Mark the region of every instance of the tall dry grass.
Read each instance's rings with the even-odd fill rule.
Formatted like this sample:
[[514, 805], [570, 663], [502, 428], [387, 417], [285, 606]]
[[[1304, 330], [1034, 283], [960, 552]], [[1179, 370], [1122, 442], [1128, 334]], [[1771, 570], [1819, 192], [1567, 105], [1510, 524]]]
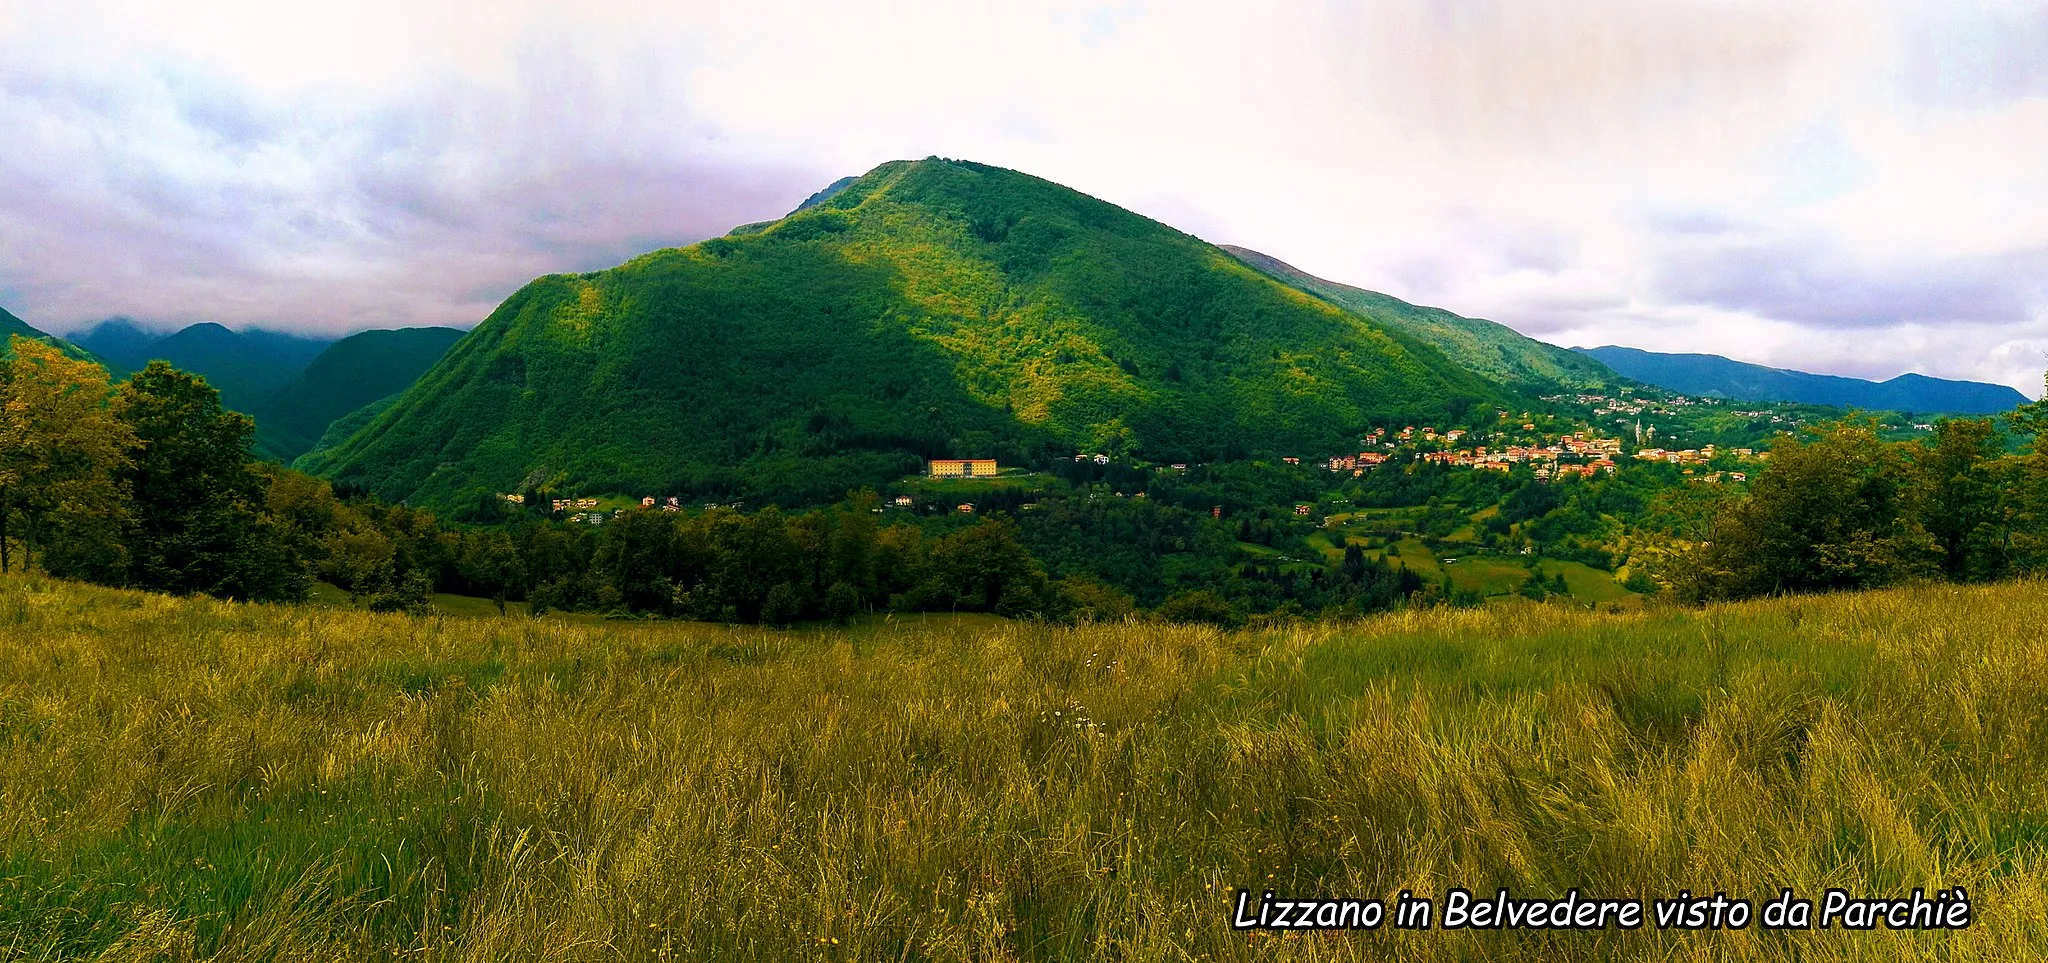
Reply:
[[[1402, 614], [1358, 624], [1235, 634], [1145, 624], [1074, 629], [938, 619], [827, 632], [398, 616], [175, 599], [18, 577], [0, 581], [0, 957], [25, 959], [1400, 960], [2026, 960], [2048, 955], [2048, 599], [2040, 584], [1936, 588], [1601, 616], [1538, 605]], [[1441, 894], [1447, 887], [1654, 897], [1685, 888], [1755, 898], [1836, 886], [1875, 895], [1966, 885], [1979, 922], [1961, 933], [1383, 932], [1252, 936], [1229, 929], [1230, 894], [1238, 885], [1329, 895]]]

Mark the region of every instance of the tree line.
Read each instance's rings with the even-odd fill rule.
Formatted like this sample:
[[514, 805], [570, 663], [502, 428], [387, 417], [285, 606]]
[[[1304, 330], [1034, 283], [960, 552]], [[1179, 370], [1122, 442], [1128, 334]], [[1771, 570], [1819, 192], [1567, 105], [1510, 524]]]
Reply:
[[1885, 442], [1868, 420], [1847, 420], [1797, 436], [1783, 435], [1771, 449], [1770, 462], [1741, 496], [1702, 501], [1692, 492], [1672, 492], [1657, 508], [1668, 510], [1689, 499], [1694, 503], [1671, 513], [1679, 546], [1659, 569], [1661, 577], [1678, 597], [1691, 601], [1746, 598], [1773, 594], [1869, 588], [1915, 580], [1983, 582], [2048, 571], [2048, 398], [2005, 416], [2010, 430], [2031, 441], [2030, 454], [2009, 455], [1992, 419], [1959, 419], [1937, 422], [1933, 435], [1920, 441]]
[[[1269, 566], [1233, 569], [1206, 558], [1199, 576], [1176, 580], [1170, 593], [1149, 591], [1157, 570], [1065, 564], [1052, 576], [1009, 516], [882, 519], [873, 493], [859, 493], [830, 508], [804, 512], [715, 508], [702, 512], [622, 511], [599, 527], [476, 509], [484, 524], [452, 525], [426, 510], [384, 503], [300, 472], [252, 460], [253, 422], [225, 408], [205, 380], [156, 362], [116, 385], [98, 365], [66, 358], [40, 342], [17, 338], [0, 377], [0, 570], [36, 567], [54, 575], [119, 586], [261, 601], [302, 601], [322, 581], [372, 609], [424, 611], [437, 591], [553, 609], [739, 622], [847, 619], [864, 612], [964, 611], [1063, 620], [1123, 618], [1146, 608], [1183, 621], [1236, 622], [1252, 611], [1372, 610], [1400, 604], [1421, 588], [1415, 577], [1362, 557], [1317, 576], [1286, 575]], [[1057, 546], [1040, 523], [1027, 541], [1078, 558], [1101, 555], [1082, 546]], [[1136, 525], [1190, 527], [1139, 504]], [[1055, 510], [1043, 520], [1057, 528], [1075, 518]], [[1105, 523], [1096, 544], [1128, 533]], [[1182, 537], [1180, 549], [1216, 547]]]
[[197, 592], [232, 598], [292, 599], [305, 595], [303, 566], [291, 554], [291, 543], [265, 508], [266, 472], [248, 460], [254, 425], [248, 417], [222, 408], [216, 392], [201, 379], [156, 361], [115, 387], [97, 364], [70, 359], [43, 342], [16, 336], [10, 342], [12, 357], [0, 371], [0, 570], [35, 566], [58, 576], [186, 594]]
[[[1340, 564], [1311, 564], [1313, 522], [1283, 507], [1234, 508], [1219, 522], [1202, 509], [1278, 489], [1291, 502], [1315, 474], [1199, 466], [1161, 482], [1075, 464], [1088, 489], [988, 499], [976, 516], [881, 513], [871, 492], [819, 510], [620, 511], [598, 527], [524, 515], [493, 499], [470, 510], [461, 525], [252, 458], [253, 422], [225, 408], [205, 380], [156, 362], [115, 385], [98, 365], [68, 358], [42, 342], [17, 337], [0, 372], [0, 571], [28, 568], [104, 584], [250, 600], [302, 601], [323, 581], [373, 609], [424, 610], [437, 591], [553, 609], [736, 622], [783, 623], [887, 611], [958, 611], [1065, 620], [1155, 617], [1223, 623], [1462, 601], [1450, 588], [1348, 546]], [[1482, 539], [1515, 525], [1550, 551], [1603, 552], [1615, 518], [1664, 537], [1648, 568], [1678, 599], [1698, 601], [1877, 586], [1913, 580], [1989, 581], [2048, 569], [2048, 401], [2009, 415], [2010, 430], [2034, 441], [2030, 454], [2011, 456], [1991, 419], [1942, 421], [1925, 441], [1883, 442], [1870, 422], [1849, 420], [1779, 440], [1746, 491], [1677, 482], [1655, 496], [1649, 479], [1544, 486], [1489, 473], [1380, 470], [1353, 491], [1361, 504], [1400, 502], [1403, 486], [1440, 494], [1463, 485], [1474, 502], [1500, 501], [1501, 510], [1479, 527]], [[1153, 488], [1155, 498], [1122, 497], [1122, 486]], [[1244, 543], [1270, 550], [1248, 559]]]

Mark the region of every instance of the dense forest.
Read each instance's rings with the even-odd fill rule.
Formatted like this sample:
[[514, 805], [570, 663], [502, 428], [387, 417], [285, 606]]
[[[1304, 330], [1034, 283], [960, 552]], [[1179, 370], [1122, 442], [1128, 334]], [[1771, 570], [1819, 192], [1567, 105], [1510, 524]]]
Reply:
[[[985, 488], [967, 513], [941, 492], [888, 501], [861, 489], [822, 509], [637, 507], [563, 520], [537, 494], [523, 504], [489, 495], [442, 516], [252, 458], [252, 420], [223, 408], [207, 381], [157, 362], [112, 385], [101, 367], [20, 337], [0, 373], [0, 569], [27, 568], [107, 584], [258, 600], [301, 600], [321, 581], [373, 609], [424, 611], [435, 592], [525, 603], [530, 609], [775, 624], [884, 612], [965, 611], [1064, 621], [1151, 617], [1226, 624], [1479, 601], [1395, 558], [1400, 538], [1438, 545], [1464, 529], [1457, 544], [1511, 558], [1566, 560], [1604, 571], [1628, 570], [1627, 588], [1692, 601], [1875, 586], [1920, 580], [1987, 581], [2048, 570], [2048, 455], [2040, 451], [2048, 402], [2019, 408], [2003, 427], [2035, 441], [2033, 454], [2010, 456], [1993, 420], [1946, 420], [1923, 442], [1884, 442], [1867, 421], [1843, 421], [1776, 441], [1769, 464], [1746, 486], [1705, 485], [1660, 462], [1576, 480], [1543, 481], [1523, 472], [1478, 472], [1400, 457], [1354, 479], [1311, 467], [1257, 461], [1221, 462], [1165, 471], [1135, 463], [1054, 460], [1035, 485]], [[1397, 510], [1327, 545], [1329, 519]], [[1523, 595], [1565, 594], [1562, 576], [1526, 581]], [[1371, 524], [1394, 526], [1376, 540]]]
[[[1157, 561], [1145, 550], [1131, 553], [1133, 569], [1110, 566], [1109, 579], [1077, 570], [1055, 580], [1025, 543], [1032, 540], [1059, 556], [1046, 533], [1067, 527], [1060, 515], [1033, 516], [1029, 540], [999, 506], [980, 516], [878, 522], [875, 496], [859, 493], [834, 508], [800, 513], [713, 508], [703, 512], [625, 511], [600, 528], [529, 516], [499, 499], [475, 507], [460, 525], [278, 466], [251, 461], [251, 419], [224, 409], [207, 382], [158, 362], [111, 387], [103, 370], [22, 338], [0, 380], [9, 419], [0, 470], [0, 567], [39, 567], [54, 574], [109, 584], [260, 600], [303, 600], [315, 579], [340, 587], [370, 608], [423, 610], [432, 592], [449, 592], [560, 609], [729, 621], [782, 623], [879, 611], [974, 611], [1062, 620], [1118, 618], [1137, 612], [1137, 597], [1109, 580], [1140, 586], [1147, 603], [1170, 617], [1231, 622], [1248, 608], [1235, 598], [1268, 598], [1316, 611], [1340, 605], [1359, 611], [1391, 607], [1422, 588], [1413, 576], [1357, 557], [1326, 577], [1296, 578], [1210, 565], [1170, 597], [1149, 590]], [[1105, 517], [1094, 541], [1122, 540], [1118, 523]], [[1135, 529], [1171, 524], [1146, 514]]]

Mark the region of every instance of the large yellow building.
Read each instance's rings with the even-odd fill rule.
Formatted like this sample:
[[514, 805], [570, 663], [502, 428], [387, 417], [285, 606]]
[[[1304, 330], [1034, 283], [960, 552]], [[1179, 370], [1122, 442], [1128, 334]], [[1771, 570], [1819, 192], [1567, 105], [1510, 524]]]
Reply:
[[929, 461], [929, 476], [936, 478], [995, 477], [998, 473], [997, 461], [993, 459], [948, 459]]

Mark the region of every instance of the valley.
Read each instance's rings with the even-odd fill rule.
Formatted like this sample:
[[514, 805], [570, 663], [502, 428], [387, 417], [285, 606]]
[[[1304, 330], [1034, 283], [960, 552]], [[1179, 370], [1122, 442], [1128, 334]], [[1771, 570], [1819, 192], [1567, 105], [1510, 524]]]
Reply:
[[[101, 326], [90, 349], [14, 324], [0, 389], [0, 920], [7, 946], [24, 958], [819, 959], [2023, 959], [2044, 941], [2039, 620], [2048, 555], [2048, 401], [1971, 419], [1686, 394], [1640, 382], [1504, 327], [1319, 279], [1246, 249], [1222, 249], [1045, 181], [981, 165], [928, 158], [836, 184], [787, 217], [599, 272], [535, 280], [476, 328], [367, 331], [330, 343], [200, 325], [155, 342], [133, 326]], [[1626, 899], [1835, 890], [1883, 901], [1935, 886], [1968, 889], [1974, 924], [1943, 942], [1909, 931], [1350, 931], [1296, 944], [1230, 926], [1231, 894], [1268, 887], [1308, 898], [1581, 889]]]
[[446, 3], [0, 4], [0, 963], [2038, 963], [2048, 955], [2048, 196], [2048, 20], [2035, 3]]

